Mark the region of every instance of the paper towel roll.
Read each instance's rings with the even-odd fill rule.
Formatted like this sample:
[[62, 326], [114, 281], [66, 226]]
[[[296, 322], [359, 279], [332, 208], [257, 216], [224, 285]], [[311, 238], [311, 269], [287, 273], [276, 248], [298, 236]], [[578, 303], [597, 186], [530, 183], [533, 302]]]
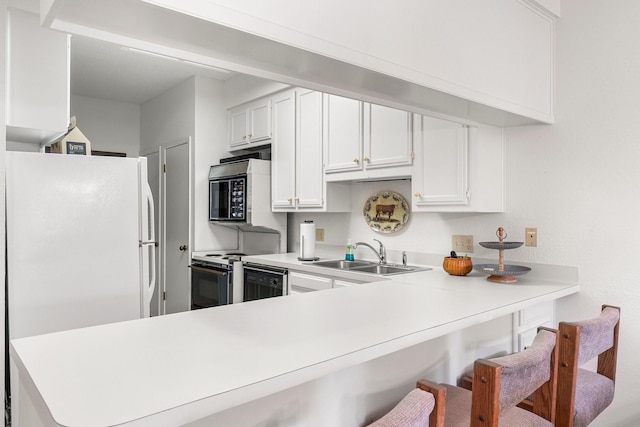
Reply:
[[300, 258], [304, 260], [311, 260], [315, 258], [315, 224], [311, 220], [307, 220], [300, 224]]

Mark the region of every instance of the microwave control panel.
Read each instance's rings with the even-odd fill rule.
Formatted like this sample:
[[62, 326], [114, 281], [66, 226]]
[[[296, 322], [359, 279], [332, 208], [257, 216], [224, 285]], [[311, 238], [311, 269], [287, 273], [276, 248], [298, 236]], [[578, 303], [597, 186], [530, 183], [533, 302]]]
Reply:
[[245, 218], [246, 203], [245, 182], [244, 178], [230, 180], [230, 186], [230, 213], [231, 219], [239, 219], [244, 220]]

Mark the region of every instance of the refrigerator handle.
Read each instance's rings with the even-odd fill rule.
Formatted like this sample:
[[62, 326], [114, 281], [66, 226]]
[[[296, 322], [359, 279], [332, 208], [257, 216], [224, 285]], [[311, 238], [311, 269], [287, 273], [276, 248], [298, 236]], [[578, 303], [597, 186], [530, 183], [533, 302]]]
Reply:
[[155, 239], [155, 209], [153, 197], [150, 186], [147, 182], [145, 188], [146, 189], [147, 209], [148, 209], [147, 213], [149, 221], [149, 240], [140, 242], [140, 246], [149, 246], [151, 250], [149, 262], [151, 271], [149, 280], [147, 297], [149, 301], [145, 301], [145, 304], [149, 304], [155, 290], [156, 282], [156, 249], [157, 243]]

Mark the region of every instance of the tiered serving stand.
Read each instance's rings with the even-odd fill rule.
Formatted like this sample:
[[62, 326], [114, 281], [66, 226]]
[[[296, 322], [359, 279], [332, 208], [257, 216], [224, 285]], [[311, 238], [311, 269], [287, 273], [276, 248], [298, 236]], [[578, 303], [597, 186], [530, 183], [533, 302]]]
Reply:
[[498, 264], [474, 264], [474, 270], [490, 274], [486, 279], [490, 281], [500, 283], [513, 283], [517, 282], [516, 276], [525, 274], [532, 269], [528, 267], [515, 265], [504, 265], [504, 250], [517, 248], [523, 245], [523, 242], [510, 242], [504, 241], [508, 235], [501, 226], [496, 232], [499, 242], [480, 242], [479, 244], [486, 248], [499, 250], [499, 255]]

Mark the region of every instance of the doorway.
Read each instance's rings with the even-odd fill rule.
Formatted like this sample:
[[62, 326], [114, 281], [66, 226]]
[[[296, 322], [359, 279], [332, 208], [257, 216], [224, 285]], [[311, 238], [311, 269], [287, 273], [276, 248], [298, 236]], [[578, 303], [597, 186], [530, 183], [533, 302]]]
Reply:
[[190, 299], [190, 274], [189, 267], [192, 229], [191, 218], [191, 143], [190, 138], [185, 138], [163, 146], [158, 146], [157, 150], [144, 154], [148, 159], [148, 178], [156, 204], [156, 226], [159, 248], [156, 261], [158, 285], [151, 301], [151, 316], [188, 311]]

